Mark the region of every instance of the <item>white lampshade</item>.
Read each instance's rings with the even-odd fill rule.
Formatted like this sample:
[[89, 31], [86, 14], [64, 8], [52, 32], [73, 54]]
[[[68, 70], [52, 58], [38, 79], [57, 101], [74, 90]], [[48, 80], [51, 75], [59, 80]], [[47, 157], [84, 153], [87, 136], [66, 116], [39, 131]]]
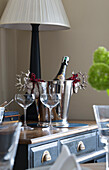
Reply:
[[4, 11], [0, 20], [0, 23], [1, 27], [8, 28], [18, 29], [27, 30], [31, 30], [31, 25], [29, 24], [39, 24], [39, 30], [61, 30], [70, 28], [70, 25], [67, 17], [61, 0], [9, 0]]

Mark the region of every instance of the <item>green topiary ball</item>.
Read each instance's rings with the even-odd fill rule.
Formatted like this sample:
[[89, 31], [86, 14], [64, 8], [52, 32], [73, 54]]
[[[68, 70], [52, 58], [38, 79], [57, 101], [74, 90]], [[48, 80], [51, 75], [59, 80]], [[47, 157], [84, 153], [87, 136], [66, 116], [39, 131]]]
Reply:
[[93, 62], [96, 63], [104, 63], [108, 65], [109, 65], [109, 51], [107, 51], [107, 49], [103, 47], [100, 47], [96, 50], [95, 51], [93, 55]]
[[88, 74], [88, 81], [91, 86], [97, 90], [105, 90], [109, 89], [109, 66], [107, 64], [101, 63], [95, 63], [97, 64], [93, 64], [90, 68]]

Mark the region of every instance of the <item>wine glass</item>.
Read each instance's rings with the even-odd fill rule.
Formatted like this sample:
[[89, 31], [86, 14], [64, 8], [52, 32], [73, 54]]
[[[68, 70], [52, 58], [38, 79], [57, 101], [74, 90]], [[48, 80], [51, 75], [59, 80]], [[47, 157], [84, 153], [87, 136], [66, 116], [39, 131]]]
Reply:
[[[42, 120], [42, 117], [44, 121], [45, 119], [45, 122], [41, 121], [38, 123], [43, 127], [49, 127], [47, 128], [43, 128], [42, 130], [60, 130], [58, 129], [53, 127], [52, 118], [55, 121], [58, 116], [58, 112], [61, 106], [61, 90], [62, 90], [59, 85], [60, 85], [60, 81], [56, 80], [51, 81], [39, 82], [38, 82], [40, 98], [39, 107], [40, 120]], [[48, 132], [52, 133], [50, 131]]]
[[101, 142], [106, 144], [105, 148], [106, 150], [106, 170], [109, 170], [109, 105], [93, 105], [94, 112], [96, 120], [98, 127], [99, 133], [101, 140]]
[[15, 94], [15, 100], [20, 106], [24, 108], [24, 127], [23, 125], [22, 130], [31, 130], [35, 129], [30, 127], [28, 125], [27, 127], [26, 118], [26, 111], [29, 106], [34, 102], [35, 98], [35, 94]]
[[47, 129], [50, 130], [56, 130], [54, 131], [58, 130], [58, 129], [52, 126], [52, 120], [51, 115], [52, 117], [51, 111], [52, 113], [52, 109], [58, 105], [60, 101], [60, 94], [58, 93], [49, 93], [51, 94], [46, 93], [42, 93], [40, 96], [40, 99], [42, 103], [43, 104], [49, 109], [50, 119], [49, 125]]

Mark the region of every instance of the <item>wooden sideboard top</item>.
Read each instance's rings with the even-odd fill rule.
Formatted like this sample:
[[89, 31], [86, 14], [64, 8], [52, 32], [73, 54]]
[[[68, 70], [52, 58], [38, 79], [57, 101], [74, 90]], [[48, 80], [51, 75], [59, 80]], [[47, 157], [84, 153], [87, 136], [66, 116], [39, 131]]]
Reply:
[[46, 128], [41, 128], [37, 127], [33, 129], [35, 130], [29, 131], [25, 131], [21, 132], [20, 137], [19, 143], [22, 144], [33, 144], [46, 141], [49, 140], [55, 139], [60, 137], [67, 136], [73, 134], [79, 133], [92, 130], [95, 129], [97, 129], [97, 126], [95, 121], [70, 121], [68, 122], [75, 123], [81, 123], [88, 124], [88, 126], [82, 126], [78, 127], [68, 128], [62, 127], [64, 128], [59, 128], [59, 132], [55, 132], [51, 134], [48, 133], [45, 129]]

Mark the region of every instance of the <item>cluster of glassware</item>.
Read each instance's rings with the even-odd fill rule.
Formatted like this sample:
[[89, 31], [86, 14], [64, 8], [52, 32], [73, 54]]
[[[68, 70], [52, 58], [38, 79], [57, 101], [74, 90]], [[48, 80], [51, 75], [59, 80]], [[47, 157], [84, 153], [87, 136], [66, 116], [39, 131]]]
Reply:
[[94, 113], [95, 117], [98, 127], [100, 137], [101, 141], [101, 142], [105, 144], [105, 147], [104, 147], [106, 151], [106, 170], [109, 170], [109, 105], [93, 105]]
[[[48, 127], [47, 126], [46, 130], [58, 130], [58, 129], [52, 126], [52, 109], [57, 106], [60, 102], [61, 97], [60, 93], [56, 92], [57, 83], [54, 83], [58, 81], [47, 81], [45, 82], [39, 82], [40, 99], [40, 100], [44, 106], [46, 106], [49, 110], [50, 117], [50, 121]], [[22, 108], [23, 106], [24, 112], [24, 125], [22, 126], [22, 130], [33, 130], [34, 128], [28, 126], [26, 122], [26, 111], [29, 106], [34, 102], [35, 98], [35, 94], [16, 94], [15, 96], [15, 100]]]

